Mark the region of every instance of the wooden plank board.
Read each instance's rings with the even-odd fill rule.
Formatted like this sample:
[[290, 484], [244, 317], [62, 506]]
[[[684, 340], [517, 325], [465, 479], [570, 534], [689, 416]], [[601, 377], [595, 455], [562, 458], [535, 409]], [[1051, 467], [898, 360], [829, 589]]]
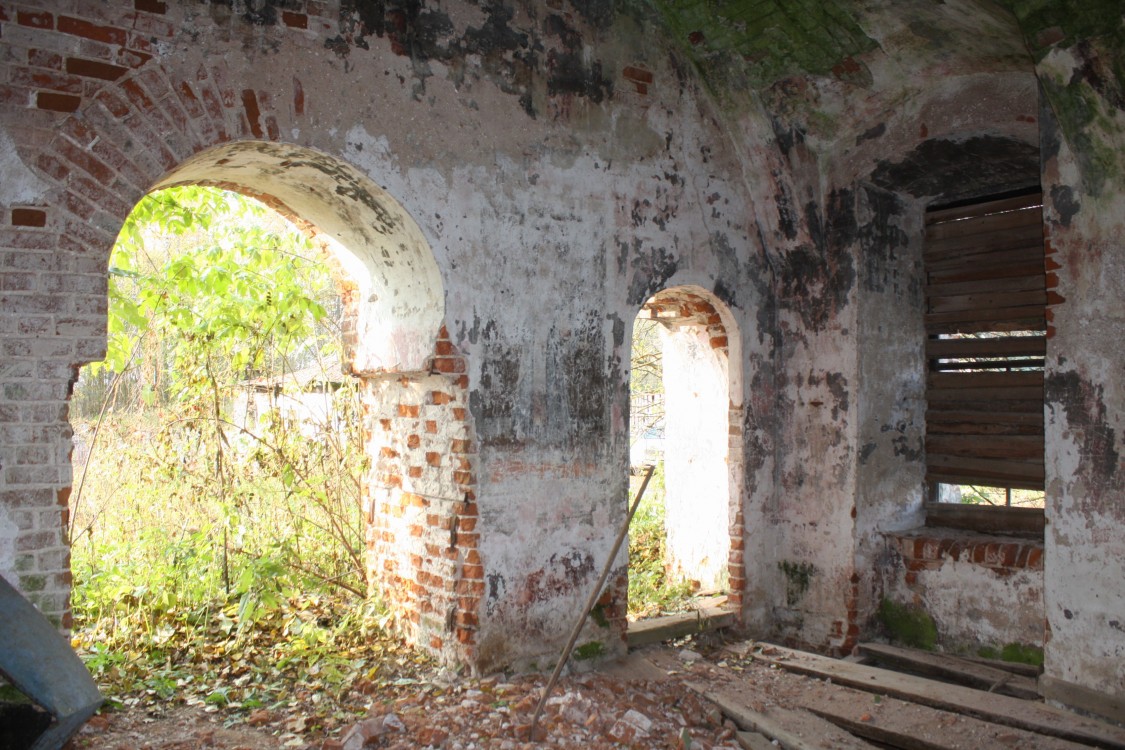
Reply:
[[926, 237], [928, 241], [959, 237], [976, 236], [984, 234], [1006, 232], [1027, 227], [1035, 227], [1042, 231], [1043, 218], [1041, 209], [1028, 207], [1004, 212], [962, 219], [963, 220], [929, 224], [926, 229]]
[[740, 746], [744, 750], [776, 750], [776, 747], [769, 738], [759, 733], [741, 731], [736, 733], [736, 738]]
[[927, 379], [927, 389], [950, 390], [956, 390], [968, 388], [988, 388], [992, 387], [1011, 388], [1041, 387], [1044, 379], [1043, 373], [1039, 371], [1026, 372], [980, 373], [971, 372], [967, 373], [931, 373]]
[[759, 733], [777, 741], [784, 750], [873, 750], [872, 746], [829, 722], [807, 711], [787, 709], [771, 705], [768, 713], [754, 709], [734, 695], [722, 689], [714, 689], [700, 683], [688, 682], [688, 687], [718, 706], [724, 715], [731, 719], [742, 729]]
[[[975, 332], [997, 330], [996, 323], [1019, 323], [1020, 327], [1015, 330], [1045, 330], [1045, 309], [1043, 305], [1021, 305], [1023, 306], [1000, 307], [979, 310], [927, 313], [922, 316], [927, 333], [960, 332]], [[983, 325], [991, 322], [994, 325]]]
[[1033, 402], [1037, 401], [1042, 405], [1043, 393], [1043, 385], [1037, 386], [1017, 386], [1007, 387], [997, 386], [989, 387], [933, 388], [928, 389], [926, 395], [928, 404], [956, 401], [981, 401], [985, 403], [995, 401], [1022, 401]]
[[1013, 276], [995, 279], [936, 283], [924, 286], [923, 292], [926, 297], [958, 295], [992, 291], [997, 292], [1012, 292], [1045, 289], [1046, 282], [1044, 273], [1041, 268], [1037, 273], [1019, 276]]
[[942, 270], [927, 269], [926, 275], [928, 284], [938, 284], [993, 280], [1017, 277], [1024, 277], [1044, 273], [1044, 260], [1038, 257], [1032, 260], [1021, 263], [1015, 263], [996, 266], [963, 265]]
[[973, 656], [962, 656], [963, 659], [995, 668], [1011, 672], [1015, 674], [1035, 679], [1043, 672], [1042, 667], [1031, 664], [1027, 664], [1019, 662], [1011, 662], [995, 659]]
[[943, 357], [949, 358], [983, 356], [1025, 356], [1046, 355], [1046, 338], [1042, 335], [1031, 335], [1029, 336], [1011, 336], [978, 338], [972, 337], [958, 338], [928, 339], [925, 344], [926, 354], [928, 358]]
[[941, 455], [927, 455], [927, 476], [946, 482], [967, 483], [968, 479], [963, 482], [954, 480], [972, 477], [972, 483], [986, 482], [1001, 483], [1021, 481], [1030, 484], [1041, 490], [1045, 475], [1042, 456], [1036, 461], [1019, 461], [1007, 459], [988, 459]]
[[831, 680], [835, 683], [944, 710], [957, 712], [1007, 726], [1015, 727], [1067, 740], [1120, 750], [1125, 750], [1125, 729], [1048, 705], [990, 693], [872, 667], [854, 664], [770, 645], [770, 654], [754, 654], [756, 658], [789, 671]]
[[1041, 460], [1044, 454], [1044, 437], [1040, 435], [977, 435], [973, 434], [955, 435], [936, 435], [928, 433], [924, 443], [927, 455], [939, 455], [1028, 460], [1037, 458]]
[[1040, 289], [1003, 293], [992, 290], [952, 296], [929, 296], [926, 300], [926, 310], [931, 313], [984, 310], [1046, 305], [1046, 294], [1045, 287]]
[[1041, 269], [1044, 265], [1043, 236], [1036, 238], [1028, 235], [1006, 235], [995, 237], [976, 237], [971, 240], [945, 241], [943, 246], [933, 247], [927, 246], [922, 258], [926, 265], [926, 271], [949, 271], [968, 268], [990, 268], [1011, 263], [1031, 265], [1037, 263]]
[[929, 225], [972, 217], [1029, 207], [1042, 207], [1042, 193], [1037, 191], [1030, 194], [976, 203], [965, 206], [931, 210], [926, 212], [925, 223]]
[[1002, 411], [998, 409], [993, 409], [966, 411], [939, 409], [932, 408], [927, 411], [926, 417], [927, 425], [969, 423], [992, 423], [1010, 425], [1036, 427], [1041, 431], [1044, 423], [1043, 409], [1041, 403], [1038, 408], [1032, 411]]
[[[940, 527], [970, 530], [977, 533], [1000, 533], [1004, 534], [1019, 533], [1030, 539], [1041, 541], [1045, 526], [1045, 516], [1042, 508], [1009, 507], [952, 503], [928, 502], [925, 506], [927, 517], [927, 524]], [[1029, 488], [1042, 490], [1042, 486]]]
[[1024, 699], [1039, 700], [1037, 680], [1010, 672], [959, 658], [955, 656], [876, 643], [859, 643], [860, 652], [870, 656], [882, 665], [904, 669], [914, 673], [948, 679], [963, 685]]
[[638, 621], [630, 624], [627, 633], [627, 642], [630, 649], [706, 631], [735, 626], [737, 619], [736, 613], [733, 609], [722, 607], [706, 607], [698, 610]]

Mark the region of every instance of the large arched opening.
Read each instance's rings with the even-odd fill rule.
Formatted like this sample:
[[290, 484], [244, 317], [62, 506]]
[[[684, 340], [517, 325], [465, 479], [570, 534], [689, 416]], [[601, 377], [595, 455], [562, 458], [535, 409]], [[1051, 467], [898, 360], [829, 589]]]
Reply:
[[444, 292], [438, 266], [422, 232], [402, 205], [363, 173], [338, 158], [304, 147], [266, 142], [237, 142], [202, 151], [154, 183], [152, 191], [183, 186], [217, 187], [257, 199], [301, 227], [323, 247], [343, 302], [341, 372], [358, 381], [363, 465], [358, 481], [364, 532], [365, 583], [395, 615], [393, 621], [412, 642], [448, 661], [462, 663], [473, 660], [477, 603], [483, 586], [475, 532], [475, 448], [468, 411], [466, 367], [444, 330]]

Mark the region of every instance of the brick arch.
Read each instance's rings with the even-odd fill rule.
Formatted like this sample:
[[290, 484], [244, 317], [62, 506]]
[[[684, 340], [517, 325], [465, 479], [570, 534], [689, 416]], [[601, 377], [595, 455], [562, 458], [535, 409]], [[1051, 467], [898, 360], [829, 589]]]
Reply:
[[[362, 488], [368, 525], [368, 579], [401, 616], [402, 627], [414, 641], [450, 662], [473, 663], [484, 570], [477, 548], [476, 443], [468, 407], [466, 365], [444, 328], [444, 290], [437, 263], [420, 229], [402, 206], [355, 167], [326, 153], [279, 140], [304, 114], [304, 94], [296, 77], [290, 94], [239, 87], [240, 77], [219, 58], [190, 69], [172, 59], [164, 67], [149, 43], [134, 33], [46, 13], [20, 14], [17, 21], [46, 34], [72, 34], [119, 57], [103, 66], [50, 61], [82, 72], [51, 78], [74, 94], [27, 96], [40, 127], [33, 138], [14, 144], [35, 183], [25, 202], [13, 206], [4, 244], [19, 249], [21, 265], [52, 264], [26, 275], [28, 301], [43, 283], [68, 294], [42, 295], [43, 314], [23, 323], [29, 334], [43, 339], [9, 349], [43, 378], [27, 396], [37, 432], [2, 436], [5, 443], [43, 452], [38, 442], [70, 443], [65, 402], [79, 365], [104, 356], [106, 266], [118, 230], [133, 206], [147, 191], [179, 184], [211, 184], [249, 194], [316, 228], [319, 237], [337, 245], [342, 267], [357, 283], [353, 367], [364, 380], [366, 447], [372, 460]], [[42, 519], [25, 531], [0, 518], [0, 553], [21, 544], [33, 552], [1, 561], [7, 570], [25, 568], [54, 582], [32, 597], [42, 610], [68, 625], [69, 559], [65, 533], [71, 468], [67, 456], [52, 457], [44, 466], [3, 467], [12, 504], [34, 509]], [[144, 16], [151, 27], [146, 38], [172, 37], [158, 19]], [[306, 129], [311, 140], [329, 136], [312, 127]], [[25, 591], [34, 591], [39, 582], [26, 577]]]
[[[729, 603], [740, 612], [746, 581], [746, 573], [743, 559], [744, 537], [744, 518], [741, 500], [742, 415], [741, 356], [740, 338], [736, 321], [728, 307], [713, 294], [701, 287], [693, 285], [681, 285], [667, 288], [650, 297], [641, 307], [637, 317], [649, 317], [660, 321], [669, 327], [686, 331], [695, 345], [710, 352], [720, 372], [715, 373], [725, 384], [726, 416], [721, 425], [711, 425], [722, 432], [717, 442], [725, 447], [726, 456], [715, 464], [725, 469], [726, 481], [723, 488], [716, 493], [719, 504], [711, 509], [714, 516], [725, 516], [725, 527], [729, 537], [725, 560], [721, 564], [729, 582], [727, 587]], [[685, 506], [677, 512], [669, 506], [668, 524], [670, 537], [677, 532], [672, 527], [692, 514], [693, 509]], [[666, 370], [666, 398], [668, 388]]]
[[444, 294], [439, 268], [421, 230], [401, 205], [356, 168], [334, 157], [304, 146], [258, 141], [237, 141], [214, 147], [193, 156], [156, 183], [156, 189], [183, 184], [212, 184], [263, 198], [286, 213], [312, 225], [320, 239], [327, 241], [357, 289], [349, 310], [348, 347], [353, 371], [359, 374], [427, 371], [431, 366], [444, 314]]

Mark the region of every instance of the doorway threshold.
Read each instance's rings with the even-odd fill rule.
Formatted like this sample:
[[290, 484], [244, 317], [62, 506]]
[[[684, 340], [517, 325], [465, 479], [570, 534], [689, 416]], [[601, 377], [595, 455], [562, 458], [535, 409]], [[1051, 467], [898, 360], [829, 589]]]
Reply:
[[699, 600], [692, 610], [668, 615], [644, 619], [629, 624], [627, 635], [627, 644], [630, 649], [695, 634], [736, 626], [738, 617], [737, 609], [729, 603], [726, 596], [716, 596]]

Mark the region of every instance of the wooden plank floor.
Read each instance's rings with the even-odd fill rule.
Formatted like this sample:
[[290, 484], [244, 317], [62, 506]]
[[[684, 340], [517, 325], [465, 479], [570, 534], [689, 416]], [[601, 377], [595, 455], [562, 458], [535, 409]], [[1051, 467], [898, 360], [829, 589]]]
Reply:
[[[660, 673], [684, 679], [687, 686], [715, 704], [742, 730], [770, 738], [781, 747], [801, 750], [874, 746], [907, 750], [976, 750], [986, 748], [1018, 748], [1022, 750], [1079, 750], [1090, 747], [1125, 748], [1125, 730], [1036, 702], [989, 693], [769, 645], [754, 642], [728, 646], [728, 650], [704, 659], [683, 660], [673, 649], [651, 647], [635, 652], [630, 660], [647, 662], [646, 677]], [[943, 697], [941, 708], [930, 705], [932, 696], [948, 691], [973, 698], [969, 703], [988, 706], [986, 711], [965, 712]], [[1026, 712], [1025, 726], [1013, 726], [1005, 712]], [[850, 672], [859, 679], [859, 688], [841, 684], [840, 674]], [[739, 739], [745, 748], [762, 742], [749, 736]], [[910, 690], [905, 689], [899, 678], [909, 678]], [[1000, 713], [1001, 723], [991, 719]]]

